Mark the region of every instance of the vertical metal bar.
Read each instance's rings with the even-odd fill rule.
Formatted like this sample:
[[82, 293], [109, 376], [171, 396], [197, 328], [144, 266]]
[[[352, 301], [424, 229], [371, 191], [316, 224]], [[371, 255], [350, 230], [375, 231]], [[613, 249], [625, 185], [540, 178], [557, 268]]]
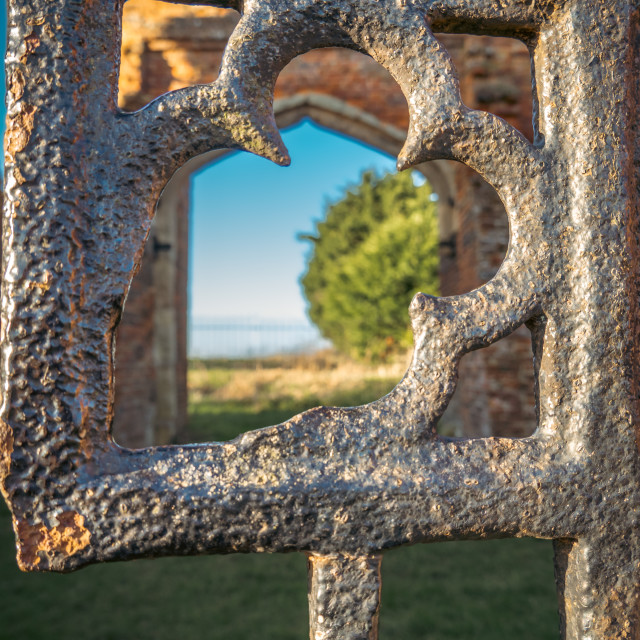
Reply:
[[561, 4], [540, 32], [535, 59], [540, 105], [540, 127], [549, 164], [550, 205], [545, 213], [550, 248], [549, 292], [543, 308], [547, 319], [540, 359], [541, 433], [561, 436], [565, 456], [586, 467], [585, 482], [568, 475], [550, 507], [573, 510], [573, 536], [555, 543], [556, 568], [563, 633], [566, 640], [640, 637], [640, 550], [638, 535], [638, 408], [639, 238], [638, 176], [640, 167], [638, 145], [639, 18], [637, 2], [585, 0]]
[[377, 640], [381, 582], [380, 570], [382, 558], [381, 554], [364, 556], [332, 555], [318, 555], [310, 554], [308, 558], [310, 622], [310, 640]]

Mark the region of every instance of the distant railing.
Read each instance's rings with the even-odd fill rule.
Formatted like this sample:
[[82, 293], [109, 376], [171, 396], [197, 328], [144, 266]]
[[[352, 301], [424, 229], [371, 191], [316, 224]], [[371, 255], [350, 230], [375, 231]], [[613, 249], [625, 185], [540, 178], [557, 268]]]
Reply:
[[246, 319], [200, 319], [191, 321], [189, 326], [188, 351], [189, 358], [232, 358], [259, 357], [287, 353], [307, 353], [328, 347], [332, 344], [321, 336], [317, 328], [312, 325], [299, 320], [258, 320]]

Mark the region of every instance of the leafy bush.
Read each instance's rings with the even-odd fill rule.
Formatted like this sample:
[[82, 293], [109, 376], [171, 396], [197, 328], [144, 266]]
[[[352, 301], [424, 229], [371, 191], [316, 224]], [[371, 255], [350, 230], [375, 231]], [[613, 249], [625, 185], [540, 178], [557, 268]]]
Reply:
[[336, 348], [352, 356], [360, 358], [383, 359], [412, 343], [407, 308], [413, 296], [420, 291], [434, 295], [438, 293], [438, 241], [436, 207], [431, 198], [432, 192], [428, 184], [416, 188], [410, 173], [390, 174], [381, 177], [370, 171], [364, 173], [360, 184], [348, 190], [342, 199], [329, 205], [324, 220], [318, 223], [315, 236], [304, 236], [314, 244], [302, 282], [309, 305], [309, 314], [324, 336], [332, 341]]

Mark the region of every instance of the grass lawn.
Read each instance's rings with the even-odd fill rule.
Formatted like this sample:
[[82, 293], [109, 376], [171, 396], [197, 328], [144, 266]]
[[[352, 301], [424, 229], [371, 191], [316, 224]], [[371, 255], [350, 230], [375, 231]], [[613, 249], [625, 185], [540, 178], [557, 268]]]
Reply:
[[[124, 640], [205, 639], [246, 640], [301, 640], [308, 637], [306, 594], [306, 560], [303, 554], [210, 556], [189, 558], [169, 558], [94, 566], [66, 575], [19, 573], [14, 558], [14, 543], [8, 511], [3, 503], [0, 507], [0, 639]], [[551, 542], [532, 540], [503, 540], [422, 545], [388, 551], [383, 562], [383, 585], [380, 630], [381, 640], [497, 640], [501, 639], [548, 640], [558, 637]], [[291, 378], [300, 383], [296, 392], [278, 366], [266, 367], [267, 375], [250, 374], [251, 367], [200, 366], [191, 378], [191, 439], [227, 439], [249, 428], [277, 423], [322, 399], [299, 370]], [[364, 383], [352, 381], [364, 379], [352, 374], [350, 385], [339, 377], [335, 387], [323, 380], [324, 404], [355, 404], [373, 399], [389, 390], [398, 378], [382, 372]]]

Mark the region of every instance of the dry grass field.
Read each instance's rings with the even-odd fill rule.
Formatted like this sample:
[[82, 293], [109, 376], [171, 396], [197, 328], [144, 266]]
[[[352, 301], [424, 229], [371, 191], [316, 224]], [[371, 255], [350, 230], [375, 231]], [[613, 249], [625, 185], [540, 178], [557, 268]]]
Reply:
[[[191, 361], [188, 375], [189, 407], [190, 417], [188, 438], [192, 442], [229, 440], [245, 430], [277, 424], [303, 411], [316, 406], [353, 406], [368, 403], [390, 392], [403, 377], [410, 363], [411, 352], [403, 354], [388, 362], [372, 364], [355, 361], [329, 350], [309, 355], [277, 356], [255, 360], [225, 360]], [[445, 435], [453, 435], [445, 417], [438, 430]]]
[[388, 393], [401, 380], [409, 365], [409, 354], [385, 364], [371, 365], [352, 361], [331, 351], [324, 351], [309, 355], [277, 356], [255, 360], [229, 360], [191, 361], [188, 374], [189, 410], [189, 439], [193, 442], [228, 440], [247, 430], [277, 424], [305, 410], [319, 405], [352, 406], [370, 402]]
[[188, 376], [189, 393], [192, 404], [210, 400], [221, 402], [249, 402], [258, 409], [292, 403], [326, 402], [326, 399], [342, 399], [346, 401], [361, 397], [373, 400], [376, 393], [387, 393], [401, 379], [409, 365], [410, 353], [391, 362], [373, 365], [351, 360], [332, 351], [327, 350], [308, 355], [277, 356], [256, 360], [192, 362]]

